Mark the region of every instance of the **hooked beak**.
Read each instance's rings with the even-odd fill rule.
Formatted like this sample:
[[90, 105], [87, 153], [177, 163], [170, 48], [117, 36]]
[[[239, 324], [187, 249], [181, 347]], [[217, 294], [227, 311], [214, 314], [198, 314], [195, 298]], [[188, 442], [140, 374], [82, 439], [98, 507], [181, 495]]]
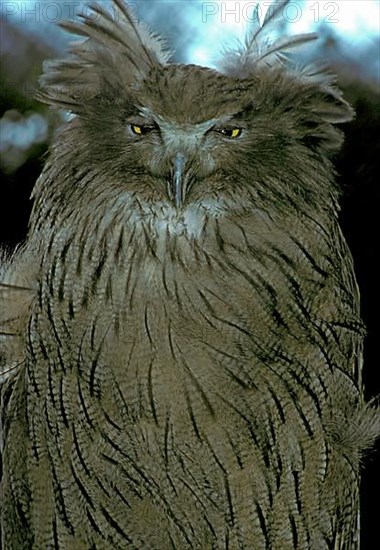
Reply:
[[183, 202], [185, 197], [186, 185], [185, 168], [186, 160], [186, 156], [182, 153], [176, 153], [174, 160], [174, 169], [171, 177], [168, 183], [168, 189], [169, 199], [174, 200], [177, 208], [181, 206]]

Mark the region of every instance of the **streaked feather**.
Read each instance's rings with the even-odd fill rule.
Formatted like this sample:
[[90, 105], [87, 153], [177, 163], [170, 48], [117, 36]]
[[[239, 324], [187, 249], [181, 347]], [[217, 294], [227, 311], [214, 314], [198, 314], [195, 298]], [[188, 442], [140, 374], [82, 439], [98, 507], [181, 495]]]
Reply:
[[23, 337], [31, 305], [35, 295], [35, 290], [31, 285], [33, 276], [32, 273], [25, 273], [22, 278], [22, 271], [18, 269], [16, 274], [10, 257], [3, 253], [0, 258], [0, 382], [3, 383], [9, 378], [17, 374], [19, 368], [25, 358]]

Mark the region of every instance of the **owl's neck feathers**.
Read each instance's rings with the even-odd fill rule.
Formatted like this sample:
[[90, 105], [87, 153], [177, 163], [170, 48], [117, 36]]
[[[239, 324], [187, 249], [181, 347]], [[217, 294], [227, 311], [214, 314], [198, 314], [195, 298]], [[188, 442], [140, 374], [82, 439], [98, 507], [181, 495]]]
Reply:
[[215, 198], [217, 199], [206, 199], [184, 207], [179, 210], [168, 202], [159, 202], [154, 204], [147, 202], [139, 201], [140, 211], [133, 209], [128, 219], [128, 225], [137, 228], [141, 225], [145, 225], [150, 231], [150, 233], [158, 239], [175, 236], [179, 237], [184, 236], [189, 239], [199, 240], [205, 232], [206, 225], [209, 219], [218, 219], [225, 216], [228, 206], [224, 200]]

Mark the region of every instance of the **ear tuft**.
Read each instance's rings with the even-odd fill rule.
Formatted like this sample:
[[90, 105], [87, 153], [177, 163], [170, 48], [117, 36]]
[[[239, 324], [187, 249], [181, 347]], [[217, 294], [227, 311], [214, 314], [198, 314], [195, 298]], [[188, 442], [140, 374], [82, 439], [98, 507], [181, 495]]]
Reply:
[[276, 30], [284, 22], [285, 9], [290, 0], [282, 0], [277, 4], [271, 5], [267, 12], [262, 25], [259, 24], [258, 9], [258, 3], [252, 15], [252, 26], [243, 44], [241, 42], [235, 50], [225, 50], [221, 59], [218, 64], [218, 70], [227, 75], [243, 79], [251, 77], [259, 69], [283, 66], [287, 60], [286, 55], [290, 50], [294, 50], [319, 37], [314, 33], [310, 33], [281, 37], [273, 41], [271, 37], [271, 33]]
[[353, 119], [355, 114], [353, 109], [343, 97], [341, 90], [335, 86], [336, 80], [336, 75], [332, 73], [326, 65], [314, 63], [304, 66], [291, 73], [300, 81], [309, 84], [315, 85], [314, 104], [311, 110], [325, 121], [333, 124], [347, 122]]
[[334, 125], [337, 124], [347, 122], [353, 119], [355, 113], [351, 106], [343, 99], [341, 91], [330, 84], [323, 84], [316, 84], [309, 88], [309, 93], [303, 107], [303, 113], [300, 123], [300, 127], [304, 129], [304, 133], [301, 139], [309, 148], [316, 150], [321, 150], [327, 154], [336, 151], [341, 147], [343, 140], [343, 132]]
[[253, 23], [252, 28], [245, 41], [235, 50], [227, 50], [219, 64], [219, 70], [225, 74], [238, 78], [244, 79], [252, 77], [264, 69], [279, 69], [303, 83], [315, 83], [319, 90], [316, 94], [313, 111], [325, 121], [331, 123], [347, 122], [353, 118], [354, 112], [347, 102], [343, 98], [341, 92], [334, 85], [336, 78], [330, 73], [326, 67], [312, 64], [301, 67], [291, 63], [287, 56], [288, 51], [297, 49], [318, 38], [316, 34], [312, 33], [281, 37], [271, 42], [271, 33], [277, 29], [284, 19], [285, 9], [290, 0], [281, 0], [274, 8], [268, 10], [262, 25], [258, 21], [258, 4], [252, 17]]
[[340, 90], [336, 88], [328, 87], [322, 87], [318, 98], [315, 105], [312, 109], [313, 112], [327, 122], [334, 124], [348, 122], [354, 118], [354, 111], [347, 101], [345, 101]]
[[80, 17], [81, 22], [66, 22], [59, 24], [69, 32], [86, 38], [71, 45], [71, 56], [65, 59], [49, 61], [44, 64], [44, 71], [39, 81], [40, 88], [35, 96], [41, 101], [81, 114], [86, 108], [86, 102], [98, 94], [102, 86], [109, 84], [110, 92], [116, 88], [125, 87], [143, 78], [154, 66], [166, 64], [170, 56], [163, 43], [162, 39], [152, 34], [143, 24], [137, 23], [122, 0], [113, 0], [117, 9], [113, 17], [104, 7], [94, 3], [90, 4], [91, 12]]

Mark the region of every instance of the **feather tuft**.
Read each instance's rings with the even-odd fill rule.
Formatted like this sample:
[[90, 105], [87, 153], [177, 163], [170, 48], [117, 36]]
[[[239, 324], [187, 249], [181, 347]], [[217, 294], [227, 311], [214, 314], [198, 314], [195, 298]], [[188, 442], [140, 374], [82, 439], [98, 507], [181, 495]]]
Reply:
[[295, 50], [317, 39], [319, 35], [311, 33], [280, 37], [272, 41], [271, 37], [284, 21], [284, 10], [290, 0], [282, 0], [267, 12], [262, 25], [259, 24], [257, 4], [254, 13], [252, 27], [245, 39], [244, 43], [239, 43], [237, 48], [225, 51], [218, 65], [218, 70], [224, 74], [235, 78], [242, 79], [252, 78], [259, 72], [263, 70], [280, 70], [296, 80], [301, 84], [314, 86], [313, 103], [310, 107], [311, 112], [325, 122], [332, 124], [350, 121], [354, 115], [354, 111], [344, 99], [341, 92], [334, 85], [336, 77], [330, 73], [327, 67], [315, 64], [309, 64], [302, 67], [291, 62], [287, 54], [291, 50]]
[[290, 0], [283, 0], [276, 5], [271, 5], [267, 12], [262, 25], [260, 25], [258, 15], [258, 6], [257, 4], [252, 19], [252, 26], [243, 43], [239, 43], [238, 47], [233, 50], [228, 50], [223, 53], [223, 57], [218, 64], [218, 69], [225, 74], [238, 78], [246, 78], [252, 75], [252, 72], [263, 67], [273, 67], [281, 65], [286, 62], [286, 55], [289, 51], [299, 48], [307, 43], [317, 39], [318, 35], [314, 33], [309, 33], [292, 36], [282, 37], [273, 41], [271, 36], [279, 27], [284, 20], [284, 9]]
[[86, 101], [97, 96], [104, 82], [113, 88], [121, 86], [125, 87], [143, 78], [155, 66], [166, 64], [170, 57], [162, 39], [150, 32], [144, 24], [135, 21], [123, 0], [114, 0], [116, 9], [113, 15], [98, 3], [90, 3], [90, 13], [79, 16], [80, 22], [63, 22], [59, 25], [71, 33], [86, 39], [72, 44], [69, 58], [44, 62], [44, 72], [39, 81], [40, 87], [36, 95], [38, 100], [81, 114], [86, 108]]

